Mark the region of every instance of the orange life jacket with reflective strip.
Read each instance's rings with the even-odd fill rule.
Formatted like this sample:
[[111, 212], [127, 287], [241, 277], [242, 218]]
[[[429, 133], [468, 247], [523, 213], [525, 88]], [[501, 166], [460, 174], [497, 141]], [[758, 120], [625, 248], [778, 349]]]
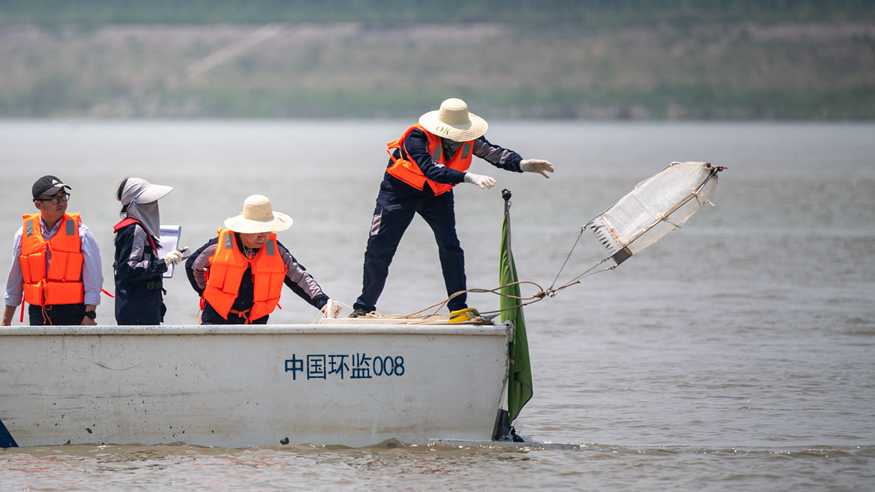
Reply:
[[[387, 170], [390, 175], [419, 190], [423, 190], [426, 181], [436, 196], [450, 191], [454, 185], [446, 183], [440, 183], [426, 178], [416, 162], [403, 158], [407, 151], [401, 152], [404, 141], [414, 129], [420, 130], [426, 135], [428, 142], [428, 150], [435, 164], [439, 164], [465, 173], [469, 169], [473, 156], [473, 141], [464, 142], [452, 156], [445, 156], [441, 142], [441, 138], [430, 133], [418, 124], [408, 127], [400, 138], [387, 143], [387, 151], [390, 157], [391, 163]], [[396, 159], [394, 152], [398, 148], [400, 157]]]
[[255, 320], [271, 313], [278, 305], [287, 268], [279, 249], [276, 234], [271, 233], [267, 242], [251, 260], [238, 248], [236, 234], [230, 230], [219, 228], [217, 248], [211, 259], [206, 286], [202, 296], [223, 319], [227, 319], [238, 296], [241, 280], [247, 268], [251, 268], [253, 283], [253, 303], [246, 320]]
[[67, 213], [61, 218], [58, 230], [49, 241], [44, 238], [41, 229], [41, 219], [39, 213], [24, 215], [19, 261], [23, 280], [24, 301], [32, 305], [80, 304], [84, 302], [84, 285], [82, 281], [82, 273], [84, 257], [81, 251], [81, 242], [79, 233], [80, 217], [78, 213]]

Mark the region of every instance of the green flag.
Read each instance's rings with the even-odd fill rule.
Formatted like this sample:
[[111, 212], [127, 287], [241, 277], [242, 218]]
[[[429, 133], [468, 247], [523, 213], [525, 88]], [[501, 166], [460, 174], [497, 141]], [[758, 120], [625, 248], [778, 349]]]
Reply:
[[500, 248], [499, 281], [501, 287], [500, 307], [501, 311], [500, 320], [513, 322], [513, 332], [510, 344], [510, 361], [508, 379], [508, 411], [510, 423], [514, 420], [533, 395], [533, 385], [523, 308], [519, 299], [520, 295], [520, 290], [511, 244], [510, 203], [511, 194], [509, 190], [503, 190], [502, 195], [505, 202]]

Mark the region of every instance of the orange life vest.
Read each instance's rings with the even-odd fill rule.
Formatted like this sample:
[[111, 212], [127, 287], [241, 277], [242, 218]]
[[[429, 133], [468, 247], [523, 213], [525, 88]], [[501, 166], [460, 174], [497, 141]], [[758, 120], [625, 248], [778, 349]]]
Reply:
[[[390, 157], [391, 163], [387, 170], [390, 175], [419, 190], [423, 190], [426, 181], [436, 196], [450, 191], [454, 185], [446, 183], [440, 183], [426, 178], [416, 162], [405, 159], [406, 149], [401, 152], [404, 141], [414, 129], [420, 130], [426, 135], [428, 142], [428, 150], [435, 164], [439, 164], [465, 173], [469, 169], [473, 156], [473, 141], [464, 142], [451, 157], [445, 156], [441, 142], [441, 138], [428, 132], [419, 123], [408, 127], [400, 138], [387, 143], [387, 151]], [[396, 159], [394, 152], [398, 148], [400, 157]]]
[[67, 213], [60, 220], [56, 234], [49, 241], [44, 238], [41, 229], [41, 219], [39, 213], [24, 215], [19, 261], [23, 280], [24, 301], [32, 305], [80, 304], [84, 302], [84, 285], [82, 281], [82, 273], [84, 257], [81, 251], [81, 242], [79, 233], [80, 217], [78, 213]]
[[258, 319], [273, 312], [278, 304], [287, 268], [279, 249], [275, 234], [271, 233], [267, 242], [251, 260], [238, 248], [236, 234], [230, 230], [219, 228], [217, 248], [210, 261], [207, 283], [202, 296], [223, 319], [227, 319], [238, 296], [241, 281], [246, 268], [251, 268], [253, 283], [253, 304], [248, 313], [241, 313], [248, 321]]

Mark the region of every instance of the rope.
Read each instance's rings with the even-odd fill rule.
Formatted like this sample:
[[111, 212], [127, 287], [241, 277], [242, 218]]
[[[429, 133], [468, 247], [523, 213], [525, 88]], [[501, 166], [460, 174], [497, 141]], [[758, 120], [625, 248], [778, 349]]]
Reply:
[[549, 288], [549, 290], [552, 290], [570, 258], [571, 257], [583, 234], [586, 229], [585, 225], [584, 227], [581, 227], [575, 242], [570, 250], [567, 255]]
[[[503, 312], [539, 302], [548, 297], [553, 297], [566, 288], [579, 284], [584, 278], [615, 269], [618, 265], [596, 270], [600, 266], [611, 259], [611, 255], [603, 258], [567, 282], [557, 287], [555, 285], [581, 239], [586, 228], [582, 226], [575, 241], [549, 287], [545, 288], [536, 282], [524, 280], [498, 286], [492, 289], [476, 288], [471, 288], [458, 291], [435, 303], [418, 310], [402, 314], [385, 314], [375, 311], [367, 316], [370, 317], [390, 320], [395, 319], [414, 319], [424, 321], [436, 315], [453, 299], [465, 294], [491, 294], [520, 301], [519, 303], [506, 308], [480, 312], [481, 317], [491, 320]], [[520, 296], [502, 293], [501, 290], [516, 285], [531, 285], [537, 289], [536, 293], [528, 296]], [[350, 307], [342, 304], [345, 307]]]
[[555, 293], [572, 285], [578, 284], [584, 278], [599, 273], [615, 269], [617, 265], [612, 266], [601, 270], [595, 271], [594, 270], [612, 258], [611, 256], [607, 256], [594, 264], [588, 268], [582, 273], [571, 279], [569, 282], [558, 288], [552, 289]]
[[[382, 315], [374, 311], [375, 316], [387, 319], [426, 319], [435, 315], [454, 298], [469, 293], [489, 293], [520, 301], [517, 305], [502, 309], [480, 312], [481, 316], [488, 319], [494, 318], [501, 312], [514, 309], [541, 301], [548, 297], [554, 297], [561, 291], [569, 287], [580, 284], [584, 278], [616, 269], [620, 263], [605, 268], [597, 269], [613, 258], [613, 255], [606, 256], [567, 282], [557, 287], [557, 283], [587, 228], [586, 225], [580, 228], [576, 239], [561, 265], [549, 287], [545, 289], [537, 283], [532, 281], [518, 281], [490, 289], [474, 288], [462, 290], [451, 294], [443, 300], [419, 310], [399, 315]], [[694, 198], [701, 203], [699, 194], [704, 187], [712, 178], [716, 179], [718, 173], [726, 168], [717, 165], [693, 193], [671, 209], [660, 219], [631, 240], [627, 245], [632, 243], [660, 222], [665, 221], [679, 229], [679, 226], [667, 220], [669, 216], [690, 200]], [[537, 288], [537, 292], [530, 296], [518, 296], [500, 293], [501, 290], [515, 285], [531, 285]], [[511, 194], [509, 190], [502, 190], [502, 197], [505, 201], [505, 217], [508, 217]], [[591, 223], [599, 214], [594, 217], [587, 224]]]
[[[502, 297], [519, 300], [523, 306], [537, 302], [547, 297], [549, 292], [539, 284], [532, 281], [517, 281], [505, 285], [501, 285], [491, 289], [477, 288], [471, 288], [458, 291], [453, 293], [443, 300], [419, 310], [401, 315], [397, 316], [389, 316], [389, 319], [398, 318], [415, 319], [420, 318], [424, 319], [435, 315], [454, 298], [468, 293], [479, 294], [490, 293]], [[528, 296], [519, 296], [501, 293], [501, 290], [516, 285], [533, 285], [538, 290], [535, 294]], [[497, 310], [479, 312], [482, 317], [494, 316], [504, 310]], [[507, 310], [512, 308], [504, 308]]]

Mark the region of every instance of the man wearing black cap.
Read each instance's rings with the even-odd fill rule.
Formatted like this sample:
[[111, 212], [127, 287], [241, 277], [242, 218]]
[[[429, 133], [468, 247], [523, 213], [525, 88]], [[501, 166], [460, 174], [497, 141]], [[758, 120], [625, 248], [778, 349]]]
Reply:
[[10, 325], [16, 308], [23, 300], [29, 304], [30, 325], [94, 325], [102, 282], [99, 247], [88, 229], [81, 221], [78, 213], [67, 213], [70, 187], [54, 176], [46, 175], [37, 180], [32, 187], [33, 204], [40, 212], [24, 215], [22, 226], [16, 233], [13, 251], [13, 260], [6, 286], [3, 325]]

